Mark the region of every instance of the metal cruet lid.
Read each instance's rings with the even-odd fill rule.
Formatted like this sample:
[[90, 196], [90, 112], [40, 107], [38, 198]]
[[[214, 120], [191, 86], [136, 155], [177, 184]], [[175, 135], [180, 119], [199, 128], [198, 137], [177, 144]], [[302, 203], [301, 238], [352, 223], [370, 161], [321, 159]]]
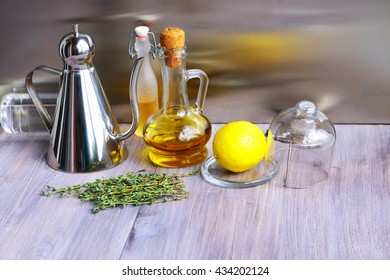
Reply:
[[92, 67], [93, 65], [92, 61], [95, 54], [95, 45], [91, 37], [87, 34], [79, 33], [78, 24], [73, 24], [73, 32], [66, 34], [62, 39], [59, 46], [59, 52], [61, 57], [65, 63], [65, 67], [69, 70], [77, 70], [86, 69]]
[[331, 146], [335, 143], [336, 137], [335, 129], [332, 123], [322, 112], [318, 111], [316, 105], [309, 101], [300, 101], [294, 107], [281, 112], [273, 119], [270, 125], [269, 133], [272, 133], [274, 140], [292, 145], [301, 148], [326, 148]]

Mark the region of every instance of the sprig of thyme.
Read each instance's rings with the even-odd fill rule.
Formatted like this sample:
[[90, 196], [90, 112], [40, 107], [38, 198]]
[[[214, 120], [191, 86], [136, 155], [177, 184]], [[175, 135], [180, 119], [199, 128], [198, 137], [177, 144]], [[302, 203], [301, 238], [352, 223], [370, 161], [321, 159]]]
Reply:
[[98, 179], [93, 182], [89, 182], [82, 184], [59, 189], [49, 186], [47, 191], [43, 191], [41, 194], [48, 197], [57, 194], [61, 196], [69, 195], [78, 197], [82, 201], [90, 201], [95, 202], [91, 213], [98, 213], [99, 211], [118, 206], [152, 204], [161, 202], [165, 202], [177, 200], [181, 200], [188, 197], [189, 193], [186, 189], [182, 177], [193, 176], [197, 174], [199, 169], [187, 174], [174, 174], [170, 175], [163, 173], [144, 173], [146, 170], [142, 170], [121, 175], [117, 177]]

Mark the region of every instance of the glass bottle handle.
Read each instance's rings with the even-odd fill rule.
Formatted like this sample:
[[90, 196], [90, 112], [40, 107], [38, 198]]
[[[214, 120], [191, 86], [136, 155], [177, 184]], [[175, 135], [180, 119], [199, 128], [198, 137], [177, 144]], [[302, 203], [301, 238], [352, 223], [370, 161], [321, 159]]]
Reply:
[[209, 81], [207, 74], [203, 71], [198, 69], [190, 69], [192, 70], [187, 70], [186, 81], [187, 81], [194, 78], [198, 78], [200, 81], [197, 98], [195, 105], [201, 110], [203, 110], [204, 105], [208, 87]]

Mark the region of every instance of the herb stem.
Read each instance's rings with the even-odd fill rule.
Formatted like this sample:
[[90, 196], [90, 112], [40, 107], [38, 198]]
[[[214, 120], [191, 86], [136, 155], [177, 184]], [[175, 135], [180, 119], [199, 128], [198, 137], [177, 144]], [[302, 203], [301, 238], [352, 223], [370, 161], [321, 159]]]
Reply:
[[169, 175], [164, 173], [160, 174], [156, 173], [145, 173], [145, 169], [140, 171], [132, 172], [115, 177], [100, 179], [82, 184], [58, 189], [47, 185], [47, 191], [43, 191], [41, 194], [48, 197], [57, 194], [62, 197], [68, 195], [77, 197], [82, 201], [90, 201], [95, 202], [91, 212], [95, 213], [113, 207], [131, 205], [139, 205], [181, 200], [187, 198], [189, 194], [185, 187], [184, 182], [181, 178], [186, 177], [193, 176], [197, 174], [199, 170], [196, 170], [187, 174], [177, 174]]

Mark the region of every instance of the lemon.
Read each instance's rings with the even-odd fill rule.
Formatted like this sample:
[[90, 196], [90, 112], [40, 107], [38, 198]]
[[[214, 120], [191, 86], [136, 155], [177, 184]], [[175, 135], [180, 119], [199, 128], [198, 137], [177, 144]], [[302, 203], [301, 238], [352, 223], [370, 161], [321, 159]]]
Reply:
[[234, 172], [241, 172], [252, 168], [258, 164], [264, 157], [267, 147], [265, 135], [261, 129], [253, 123], [246, 121], [236, 121], [223, 125], [217, 132], [214, 137], [213, 144], [213, 148], [214, 156], [219, 165], [228, 170]]
[[273, 155], [275, 151], [276, 145], [273, 135], [272, 131], [270, 129], [268, 132], [267, 140], [267, 145], [265, 154], [264, 159], [266, 164], [271, 163], [273, 160]]

